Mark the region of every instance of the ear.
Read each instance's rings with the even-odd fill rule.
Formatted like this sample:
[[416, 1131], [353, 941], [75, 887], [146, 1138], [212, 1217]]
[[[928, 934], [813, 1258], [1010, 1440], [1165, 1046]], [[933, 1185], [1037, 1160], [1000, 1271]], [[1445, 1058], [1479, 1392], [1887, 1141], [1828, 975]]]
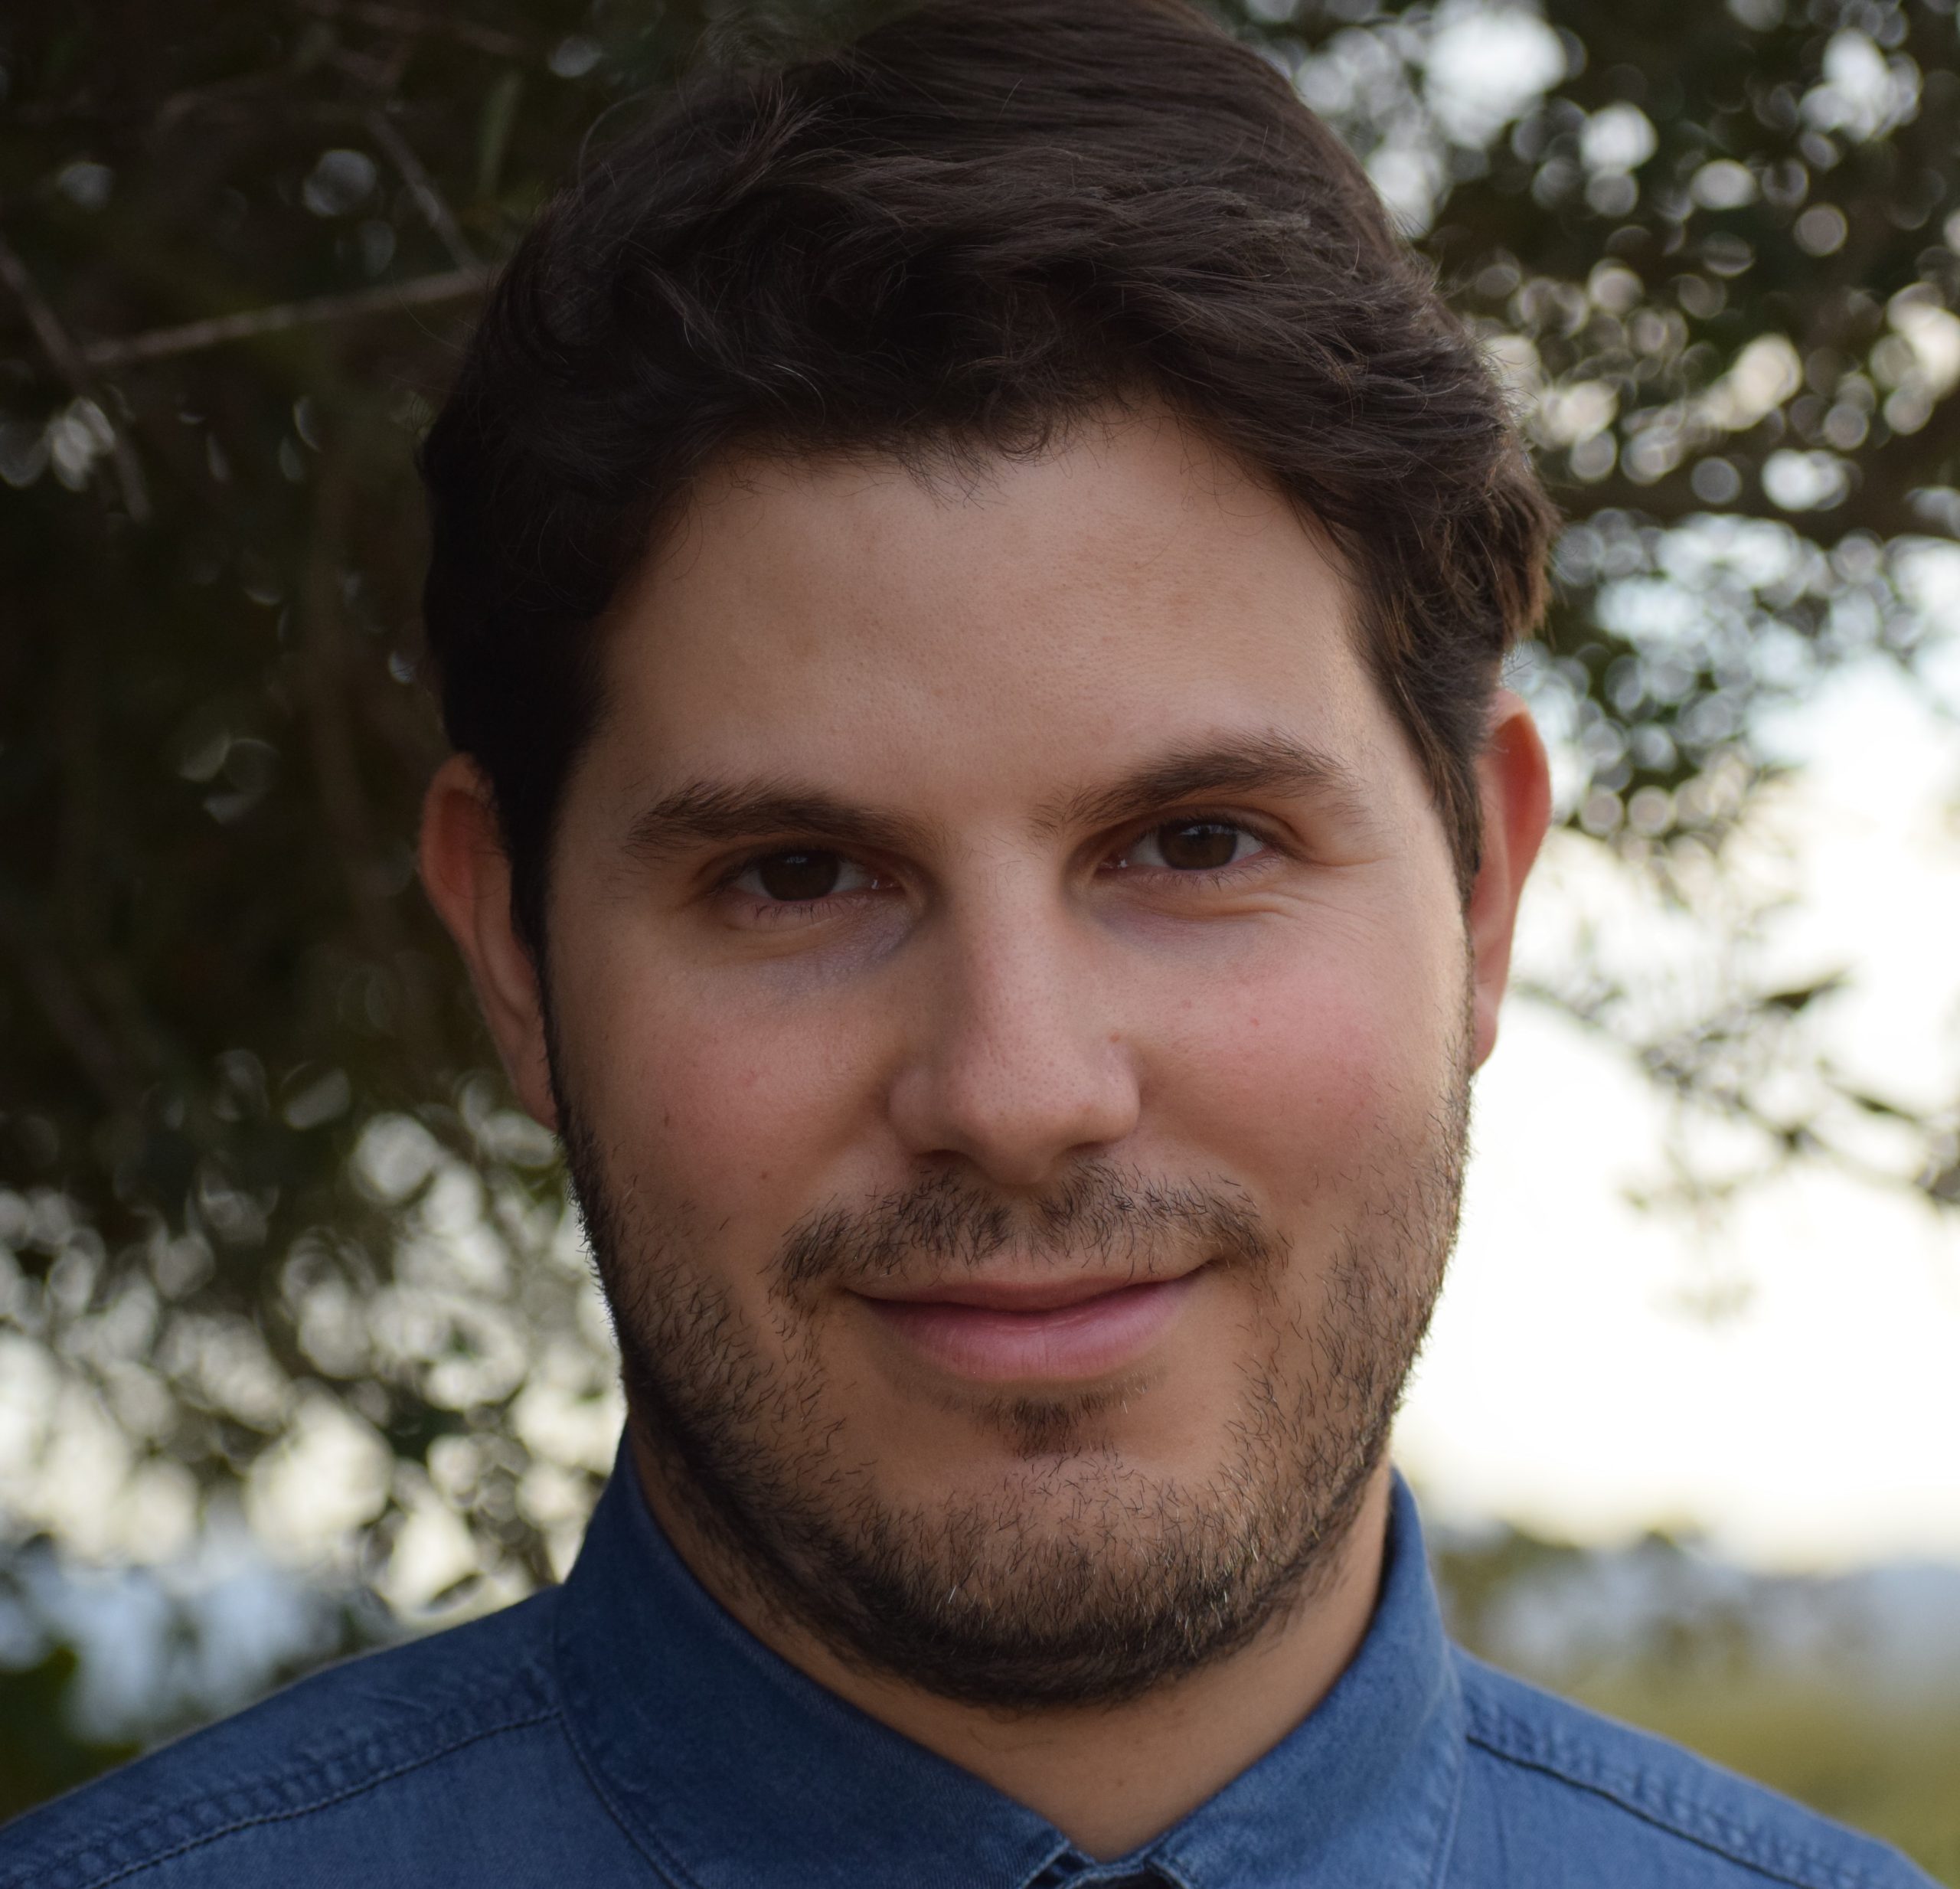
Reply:
[[1525, 703], [1510, 690], [1499, 690], [1492, 702], [1486, 740], [1477, 768], [1482, 823], [1481, 861], [1469, 899], [1465, 919], [1473, 974], [1474, 1064], [1481, 1067], [1495, 1044], [1500, 1005], [1505, 991], [1520, 896], [1547, 828], [1551, 809], [1548, 768], [1544, 747]]
[[535, 965], [514, 924], [511, 903], [511, 875], [488, 783], [474, 761], [453, 755], [438, 770], [424, 797], [418, 860], [424, 890], [465, 959], [478, 999], [512, 1086], [525, 1110], [554, 1132], [558, 1123], [546, 1056], [543, 1008]]

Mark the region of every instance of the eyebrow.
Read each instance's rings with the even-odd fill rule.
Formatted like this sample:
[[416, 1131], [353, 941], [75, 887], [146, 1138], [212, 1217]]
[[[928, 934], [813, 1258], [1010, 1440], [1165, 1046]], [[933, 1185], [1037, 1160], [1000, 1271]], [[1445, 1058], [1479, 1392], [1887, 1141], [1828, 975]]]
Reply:
[[668, 860], [698, 848], [782, 835], [818, 836], [842, 845], [913, 853], [925, 849], [933, 835], [926, 823], [853, 805], [823, 792], [779, 782], [724, 784], [697, 780], [663, 796], [637, 815], [626, 835], [627, 850], [649, 864]]
[[1284, 732], [1270, 730], [1249, 737], [1236, 737], [1174, 751], [1104, 786], [1083, 791], [1044, 809], [1037, 819], [1041, 831], [1108, 825], [1160, 808], [1211, 795], [1246, 793], [1318, 800], [1344, 816], [1364, 818], [1371, 798], [1361, 777], [1349, 764]]
[[[1039, 810], [1034, 830], [1047, 835], [1073, 828], [1104, 826], [1205, 796], [1249, 793], [1321, 800], [1344, 815], [1362, 816], [1369, 798], [1360, 776], [1345, 763], [1283, 732], [1271, 731], [1174, 750], [1109, 783], [1080, 791]], [[788, 835], [819, 838], [841, 845], [916, 855], [929, 850], [939, 835], [934, 824], [847, 802], [818, 789], [781, 780], [740, 783], [694, 781], [662, 796], [635, 816], [625, 838], [627, 850], [645, 863], [661, 863], [701, 848]]]

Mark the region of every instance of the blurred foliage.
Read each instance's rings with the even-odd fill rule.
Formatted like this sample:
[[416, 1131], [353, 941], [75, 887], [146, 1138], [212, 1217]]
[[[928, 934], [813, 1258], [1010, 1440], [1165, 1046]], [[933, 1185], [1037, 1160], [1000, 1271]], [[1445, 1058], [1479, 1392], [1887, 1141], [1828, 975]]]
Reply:
[[[337, 1554], [404, 1610], [488, 1605], [562, 1568], [609, 1459], [618, 1415], [606, 1332], [548, 1139], [511, 1109], [449, 950], [413, 882], [418, 794], [441, 745], [416, 674], [420, 524], [410, 461], [483, 281], [589, 136], [629, 122], [713, 34], [768, 28], [763, 11], [701, 1], [204, 0], [16, 0], [0, 18], [0, 1510], [87, 1554], [175, 1553], [209, 1502], [237, 1496], [269, 1541]], [[1705, 901], [1766, 770], [1753, 732], [1763, 707], [1809, 694], [1852, 660], [1919, 664], [1958, 558], [1960, 57], [1950, 6], [1916, 0], [1550, 0], [1544, 15], [1467, 0], [1376, 12], [1362, 0], [1245, 0], [1228, 13], [1353, 143], [1511, 379], [1547, 475], [1569, 514], [1553, 632], [1516, 666], [1567, 756], [1570, 822], [1689, 910]], [[1625, 1045], [1671, 1092], [1756, 1128], [1762, 1162], [1867, 1155], [1864, 1125], [1886, 1126], [1883, 1175], [1938, 1205], [1960, 1202], [1957, 1117], [1852, 1083], [1803, 1031], [1828, 989], [1740, 989], [1657, 1025], [1622, 977], [1579, 962], [1552, 996]], [[784, 11], [799, 30], [863, 13], [807, 2]]]
[[208, 1566], [187, 1579], [159, 1581], [154, 1570], [80, 1570], [67, 1563], [57, 1544], [43, 1538], [0, 1547], [0, 1822], [179, 1734], [243, 1705], [329, 1660], [387, 1643], [400, 1629], [361, 1592], [283, 1577], [264, 1567], [215, 1574]]
[[71, 1730], [64, 1705], [77, 1672], [77, 1654], [70, 1646], [51, 1648], [31, 1665], [0, 1668], [0, 1822], [78, 1784], [136, 1754], [133, 1744], [91, 1739]]

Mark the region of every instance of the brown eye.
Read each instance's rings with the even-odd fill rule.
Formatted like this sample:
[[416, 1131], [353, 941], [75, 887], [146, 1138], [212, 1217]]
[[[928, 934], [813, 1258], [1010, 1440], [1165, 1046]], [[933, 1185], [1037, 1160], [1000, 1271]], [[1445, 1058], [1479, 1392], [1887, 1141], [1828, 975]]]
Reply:
[[1238, 856], [1240, 841], [1249, 838], [1243, 828], [1224, 823], [1194, 821], [1170, 824], [1156, 829], [1152, 837], [1164, 865], [1175, 871], [1216, 871], [1233, 863]]
[[762, 894], [770, 900], [782, 902], [802, 902], [822, 899], [836, 889], [842, 876], [844, 862], [838, 854], [824, 851], [789, 851], [758, 861], [749, 870]]

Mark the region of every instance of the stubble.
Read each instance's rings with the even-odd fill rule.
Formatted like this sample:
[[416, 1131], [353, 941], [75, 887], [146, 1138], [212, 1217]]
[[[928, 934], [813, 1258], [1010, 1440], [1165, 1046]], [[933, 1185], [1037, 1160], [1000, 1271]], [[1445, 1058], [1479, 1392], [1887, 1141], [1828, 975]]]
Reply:
[[[1242, 1189], [1214, 1176], [1171, 1181], [1090, 1159], [1037, 1202], [1008, 1201], [976, 1182], [940, 1173], [881, 1199], [827, 1207], [789, 1229], [769, 1263], [769, 1333], [760, 1331], [704, 1265], [689, 1215], [616, 1183], [607, 1153], [559, 1083], [561, 1126], [574, 1186], [619, 1338], [631, 1424], [723, 1574], [846, 1660], [964, 1702], [1015, 1711], [1119, 1704], [1231, 1653], [1308, 1596], [1331, 1567], [1387, 1449], [1394, 1412], [1427, 1325], [1456, 1228], [1467, 1130], [1468, 1072], [1461, 1046], [1417, 1143], [1387, 1146], [1324, 1256], [1295, 1252]], [[1158, 1476], [1128, 1460], [1108, 1434], [1116, 1393], [1003, 1397], [962, 1405], [1011, 1462], [992, 1491], [906, 1503], [882, 1489], [876, 1458], [851, 1453], [819, 1351], [820, 1308], [842, 1287], [978, 1270], [1008, 1256], [1080, 1270], [1088, 1260], [1126, 1265], [1137, 1279], [1172, 1276], [1197, 1260], [1239, 1274], [1253, 1332], [1218, 1463], [1200, 1480]], [[1308, 1311], [1297, 1287], [1304, 1274], [1316, 1281]]]

